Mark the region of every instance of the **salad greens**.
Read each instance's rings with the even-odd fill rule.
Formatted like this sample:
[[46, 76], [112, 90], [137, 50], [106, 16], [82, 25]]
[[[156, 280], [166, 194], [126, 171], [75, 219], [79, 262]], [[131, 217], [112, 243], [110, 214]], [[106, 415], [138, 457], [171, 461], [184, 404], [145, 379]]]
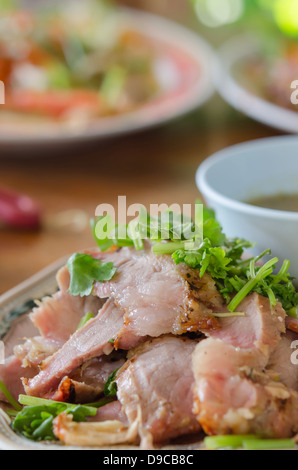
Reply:
[[[261, 261], [272, 253], [269, 248], [259, 255], [245, 259], [245, 250], [254, 247], [253, 243], [243, 239], [235, 238], [228, 238], [223, 232], [213, 210], [203, 206], [202, 239], [197, 236], [195, 224], [191, 218], [169, 211], [163, 212], [156, 219], [141, 209], [139, 217], [130, 222], [125, 228], [125, 237], [118, 238], [120, 227], [116, 224], [112, 225], [108, 215], [92, 221], [94, 239], [103, 252], [113, 246], [132, 246], [141, 251], [144, 247], [144, 239], [149, 239], [152, 244], [152, 252], [156, 255], [170, 255], [176, 264], [185, 263], [192, 268], [198, 270], [201, 277], [207, 272], [213, 278], [230, 311], [234, 312], [243, 299], [251, 292], [256, 292], [269, 298], [271, 305], [274, 306], [279, 300], [288, 315], [297, 317], [298, 295], [289, 272], [290, 260], [285, 260], [277, 273], [276, 266], [279, 261], [276, 256], [266, 261]], [[106, 225], [109, 229], [98, 237], [97, 224], [99, 223], [101, 228]], [[199, 200], [196, 204], [201, 204]], [[192, 239], [190, 234], [194, 234]]]
[[[58, 440], [54, 434], [53, 429], [53, 419], [64, 411], [68, 414], [72, 414], [74, 421], [79, 422], [86, 421], [88, 416], [95, 416], [98, 408], [104, 406], [114, 400], [117, 390], [117, 386], [115, 380], [118, 368], [109, 376], [104, 388], [104, 397], [98, 401], [93, 403], [81, 405], [82, 404], [73, 404], [24, 395], [19, 395], [19, 402], [9, 400], [10, 404], [15, 408], [9, 415], [14, 417], [12, 424], [12, 429], [19, 434], [29, 439], [36, 441]], [[6, 398], [12, 396], [0, 381], [1, 390], [5, 392]]]
[[73, 415], [73, 420], [79, 422], [86, 421], [87, 416], [96, 416], [97, 408], [92, 406], [71, 404], [23, 395], [20, 395], [19, 402], [25, 406], [17, 414], [12, 424], [13, 430], [19, 434], [24, 436], [29, 439], [37, 441], [46, 440], [57, 440], [57, 439], [53, 432], [53, 421], [56, 416], [63, 412], [69, 413]]

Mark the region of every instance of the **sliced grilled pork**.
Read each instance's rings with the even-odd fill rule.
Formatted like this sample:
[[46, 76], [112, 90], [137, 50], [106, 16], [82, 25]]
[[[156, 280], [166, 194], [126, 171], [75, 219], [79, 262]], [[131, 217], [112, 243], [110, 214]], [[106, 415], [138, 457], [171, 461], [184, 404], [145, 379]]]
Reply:
[[196, 382], [195, 389], [195, 405], [194, 409], [200, 423], [207, 434], [259, 434], [266, 437], [281, 438], [292, 437], [298, 430], [298, 394], [277, 380], [277, 373], [262, 372], [266, 358], [257, 351], [239, 349], [218, 339], [209, 338], [200, 343], [196, 348], [193, 357], [193, 368]]
[[195, 378], [195, 411], [202, 426], [208, 434], [249, 433], [259, 433], [273, 437], [290, 437], [295, 432], [298, 424], [298, 394], [293, 390], [287, 388], [287, 384], [281, 381], [276, 371], [266, 368], [276, 348], [280, 346], [281, 335], [285, 333], [285, 313], [279, 303], [272, 309], [268, 300], [255, 293], [245, 299], [238, 309], [246, 313], [246, 317], [235, 317], [227, 319], [221, 321], [222, 328], [212, 334], [210, 338], [203, 341], [197, 346], [193, 355], [193, 367]]
[[285, 333], [285, 321], [286, 313], [279, 302], [275, 307], [271, 307], [269, 299], [262, 296], [256, 293], [252, 293], [242, 301], [237, 310], [245, 313], [245, 317], [232, 317], [220, 319], [221, 328], [211, 333], [211, 337], [221, 339], [227, 343], [243, 349], [257, 348], [267, 355], [274, 349], [279, 342], [281, 333]]
[[[103, 308], [94, 321], [88, 322], [88, 326], [74, 333], [66, 343], [51, 357], [42, 364], [40, 374], [29, 382], [25, 381], [25, 387], [28, 394], [43, 396], [53, 393], [62, 378], [66, 376], [88, 359], [103, 354], [108, 345], [109, 353], [113, 348], [129, 350], [148, 336], [158, 337], [164, 334], [181, 334], [187, 331], [194, 331], [216, 329], [220, 323], [212, 314], [214, 310], [222, 310], [222, 300], [215, 287], [213, 280], [207, 274], [201, 279], [197, 272], [183, 265], [176, 266], [170, 256], [156, 256], [146, 252], [141, 254], [132, 248], [125, 248], [113, 252], [100, 254], [106, 261], [111, 260], [117, 267], [117, 271], [112, 281], [108, 282], [96, 283], [94, 289], [94, 298], [113, 299], [117, 307], [111, 301]], [[57, 333], [51, 320], [57, 321], [56, 309], [48, 309], [48, 304], [54, 302], [56, 308], [60, 302], [71, 311], [70, 317], [76, 317], [77, 309], [85, 311], [80, 298], [71, 298], [65, 287], [70, 283], [64, 268], [60, 273], [60, 284], [62, 285], [60, 297], [48, 301], [32, 314], [32, 318], [45, 336], [50, 338], [53, 333], [57, 339]], [[65, 340], [67, 327], [61, 329], [60, 338]], [[108, 340], [113, 340], [113, 344], [105, 345]], [[71, 332], [68, 328], [67, 335]]]
[[298, 318], [293, 318], [289, 316], [286, 319], [286, 325], [288, 329], [296, 333], [298, 333]]
[[42, 337], [53, 340], [62, 344], [69, 339], [76, 329], [82, 316], [87, 313], [97, 314], [103, 303], [99, 298], [91, 295], [86, 297], [71, 296], [68, 291], [70, 279], [67, 267], [63, 267], [57, 274], [57, 280], [60, 290], [51, 297], [44, 298], [39, 304], [38, 308], [34, 308], [30, 316], [33, 323], [38, 329]]
[[125, 362], [125, 356], [120, 352], [115, 352], [107, 356], [96, 357], [88, 361], [68, 376], [63, 378], [60, 383], [58, 389], [53, 398], [58, 401], [62, 401], [74, 403], [89, 403], [97, 400], [102, 394], [104, 390], [104, 387], [109, 377], [114, 371], [122, 366]]
[[[137, 335], [147, 335], [153, 337], [157, 337], [163, 334], [180, 334], [190, 331], [211, 330], [218, 327], [218, 320], [211, 314], [215, 311], [223, 311], [223, 301], [216, 289], [214, 281], [206, 274], [200, 279], [199, 273], [183, 264], [176, 266], [170, 256], [156, 256], [150, 253], [135, 256], [133, 248], [128, 252], [126, 248], [126, 258], [121, 257], [121, 264], [117, 266], [117, 272], [111, 281], [102, 283], [95, 283], [94, 292], [97, 296], [113, 298], [118, 306], [125, 312], [125, 325], [129, 324], [129, 329]], [[110, 259], [106, 254], [104, 260]], [[114, 252], [111, 259], [115, 258]], [[130, 259], [127, 253], [131, 253]]]
[[[107, 301], [96, 317], [88, 321], [83, 327], [76, 331], [66, 343], [53, 355], [42, 364], [40, 373], [30, 380], [24, 379], [23, 383], [27, 394], [37, 396], [52, 396], [58, 387], [60, 382], [63, 377], [68, 376], [85, 362], [92, 358], [111, 353], [114, 347], [111, 341], [117, 334], [123, 326], [123, 312], [117, 308], [112, 301]], [[136, 338], [132, 345], [135, 346], [140, 339]]]
[[193, 396], [192, 387], [194, 380], [191, 364], [191, 356], [197, 342], [186, 338], [169, 336], [147, 341], [129, 353], [129, 360], [118, 373], [117, 382], [117, 396], [122, 406], [122, 410], [127, 417], [129, 422], [133, 423], [140, 411], [142, 428], [141, 435], [145, 440], [150, 439], [155, 443], [161, 442], [179, 436], [198, 432], [201, 428], [192, 411], [193, 403]]

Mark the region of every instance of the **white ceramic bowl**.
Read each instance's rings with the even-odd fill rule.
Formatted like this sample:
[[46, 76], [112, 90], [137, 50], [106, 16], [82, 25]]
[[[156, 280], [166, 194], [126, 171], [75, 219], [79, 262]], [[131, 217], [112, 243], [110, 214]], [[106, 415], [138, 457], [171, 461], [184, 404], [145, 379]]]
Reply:
[[218, 152], [205, 160], [198, 168], [196, 176], [197, 186], [208, 206], [213, 208], [227, 236], [244, 238], [257, 244], [251, 252], [260, 253], [269, 247], [272, 251], [272, 255], [277, 256], [281, 262], [285, 259], [291, 260], [290, 273], [298, 279], [298, 212], [280, 211], [253, 206], [246, 202], [258, 197], [286, 193], [298, 194], [298, 136], [281, 136], [246, 142], [230, 147]]

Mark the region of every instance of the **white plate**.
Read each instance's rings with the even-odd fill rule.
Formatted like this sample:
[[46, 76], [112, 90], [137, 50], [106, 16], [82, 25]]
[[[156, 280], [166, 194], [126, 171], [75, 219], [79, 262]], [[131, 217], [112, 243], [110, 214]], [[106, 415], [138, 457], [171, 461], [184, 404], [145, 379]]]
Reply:
[[[298, 112], [292, 111], [270, 102], [254, 94], [245, 88], [243, 84], [238, 81], [233, 74], [233, 70], [236, 64], [241, 60], [252, 57], [256, 51], [260, 50], [259, 43], [257, 39], [244, 35], [245, 36], [235, 37], [228, 41], [219, 51], [214, 73], [215, 79], [215, 86], [220, 95], [234, 108], [253, 119], [261, 123], [287, 133], [298, 133]], [[289, 100], [291, 91], [289, 88]]]
[[170, 56], [165, 52], [157, 65], [157, 75], [163, 91], [154, 99], [142, 107], [135, 111], [111, 117], [101, 118], [88, 123], [80, 123], [75, 126], [68, 126], [50, 123], [34, 123], [26, 122], [10, 124], [0, 123], [0, 144], [19, 146], [50, 143], [67, 143], [114, 136], [141, 130], [162, 124], [179, 117], [201, 106], [212, 96], [214, 89], [212, 75], [214, 56], [213, 50], [205, 40], [195, 33], [171, 21], [149, 13], [128, 8], [120, 8], [119, 13], [119, 24], [141, 33], [154, 41], [158, 41], [160, 45], [160, 51], [167, 50], [171, 51]]

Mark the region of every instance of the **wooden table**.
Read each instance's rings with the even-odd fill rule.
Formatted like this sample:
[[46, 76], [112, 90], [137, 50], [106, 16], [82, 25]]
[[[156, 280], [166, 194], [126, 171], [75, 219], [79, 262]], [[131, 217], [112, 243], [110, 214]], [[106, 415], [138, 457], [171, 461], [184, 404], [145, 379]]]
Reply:
[[[144, 204], [147, 208], [151, 204], [193, 203], [200, 196], [195, 183], [195, 173], [199, 164], [212, 153], [229, 145], [253, 139], [276, 135], [276, 131], [256, 123], [233, 110], [216, 95], [202, 108], [185, 117], [160, 128], [102, 142], [95, 142], [85, 145], [51, 151], [41, 150], [31, 155], [14, 155], [0, 148], [0, 183], [31, 196], [39, 202], [46, 217], [71, 209], [82, 209], [91, 219], [97, 205], [103, 203], [117, 204], [118, 195], [127, 196], [127, 204], [137, 203]], [[22, 232], [4, 228], [0, 228], [0, 294], [13, 287], [49, 264], [64, 256], [91, 246], [94, 242], [88, 225], [78, 233], [68, 230], [56, 230], [48, 228], [35, 232]]]

